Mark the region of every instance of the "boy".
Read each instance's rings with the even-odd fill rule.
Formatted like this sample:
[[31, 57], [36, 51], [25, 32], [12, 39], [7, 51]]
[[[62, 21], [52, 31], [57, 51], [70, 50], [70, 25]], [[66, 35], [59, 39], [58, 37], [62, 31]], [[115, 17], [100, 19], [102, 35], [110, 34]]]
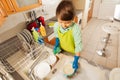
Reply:
[[78, 62], [80, 55], [80, 53], [82, 49], [81, 33], [80, 30], [79, 26], [73, 21], [75, 16], [75, 10], [73, 5], [71, 1], [66, 0], [62, 0], [64, 1], [61, 1], [56, 10], [56, 16], [58, 20], [59, 21], [55, 23], [54, 28], [54, 32], [56, 39], [56, 41], [53, 52], [54, 52], [54, 54], [58, 53], [60, 50], [58, 49], [61, 49], [70, 53], [74, 55], [74, 58], [73, 65], [72, 65], [75, 70], [79, 69], [78, 68]]

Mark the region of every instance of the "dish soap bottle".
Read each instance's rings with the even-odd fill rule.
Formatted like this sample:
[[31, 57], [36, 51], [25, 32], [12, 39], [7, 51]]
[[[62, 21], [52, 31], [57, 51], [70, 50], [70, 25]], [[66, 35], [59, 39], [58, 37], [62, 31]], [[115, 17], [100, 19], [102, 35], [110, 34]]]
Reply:
[[38, 42], [39, 35], [37, 31], [36, 31], [34, 27], [32, 27], [31, 31], [32, 29], [32, 34], [35, 41]]
[[46, 35], [46, 31], [44, 26], [40, 23], [40, 32], [43, 37], [47, 36]]
[[41, 37], [37, 31], [36, 31], [34, 27], [32, 29], [32, 33], [34, 40], [40, 44], [44, 44], [44, 39], [43, 41], [42, 35]]

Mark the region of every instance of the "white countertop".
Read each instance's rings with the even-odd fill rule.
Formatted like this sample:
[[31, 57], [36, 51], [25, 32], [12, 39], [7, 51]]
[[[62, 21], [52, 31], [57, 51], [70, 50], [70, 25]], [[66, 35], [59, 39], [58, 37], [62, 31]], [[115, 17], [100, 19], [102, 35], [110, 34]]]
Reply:
[[63, 69], [64, 65], [68, 63], [68, 62], [72, 62], [73, 61], [73, 57], [68, 56], [64, 55], [63, 54], [62, 60], [57, 64], [53, 70], [56, 69], [58, 70], [54, 73], [56, 74], [51, 74], [48, 76], [52, 77], [47, 79], [54, 80], [107, 80], [108, 78], [108, 76], [109, 72], [105, 70], [100, 68], [101, 67], [95, 66], [94, 66], [88, 63], [86, 60], [82, 59], [79, 60], [80, 66], [78, 72], [71, 78], [66, 77], [63, 72]]

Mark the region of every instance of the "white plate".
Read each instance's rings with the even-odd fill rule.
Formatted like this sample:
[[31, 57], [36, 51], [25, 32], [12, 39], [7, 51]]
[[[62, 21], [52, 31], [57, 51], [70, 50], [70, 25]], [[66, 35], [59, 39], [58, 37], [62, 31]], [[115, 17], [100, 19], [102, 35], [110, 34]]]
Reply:
[[21, 33], [22, 35], [25, 39], [27, 43], [30, 43], [28, 36], [26, 35], [27, 34], [22, 31]]
[[25, 31], [29, 36], [30, 41], [31, 39], [31, 43], [34, 41], [33, 38], [32, 34], [30, 33], [31, 32], [26, 29], [24, 29], [24, 33]]
[[120, 68], [115, 68], [110, 72], [109, 79], [110, 80], [120, 80]]
[[51, 69], [48, 63], [46, 62], [42, 62], [38, 64], [37, 64], [34, 69], [34, 75], [41, 79], [45, 78], [47, 76]]
[[26, 41], [26, 40], [21, 33], [18, 33], [17, 36], [20, 40], [21, 41], [27, 42]]

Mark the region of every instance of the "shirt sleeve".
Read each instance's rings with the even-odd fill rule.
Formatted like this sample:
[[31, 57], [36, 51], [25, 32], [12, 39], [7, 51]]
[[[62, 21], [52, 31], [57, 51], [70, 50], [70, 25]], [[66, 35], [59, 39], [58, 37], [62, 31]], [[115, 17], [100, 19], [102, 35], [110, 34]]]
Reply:
[[75, 43], [75, 53], [83, 51], [82, 50], [82, 39], [80, 26], [77, 24], [75, 24], [73, 30], [73, 35]]
[[55, 37], [58, 37], [57, 28], [58, 30], [58, 23], [57, 21], [54, 25], [54, 33]]

